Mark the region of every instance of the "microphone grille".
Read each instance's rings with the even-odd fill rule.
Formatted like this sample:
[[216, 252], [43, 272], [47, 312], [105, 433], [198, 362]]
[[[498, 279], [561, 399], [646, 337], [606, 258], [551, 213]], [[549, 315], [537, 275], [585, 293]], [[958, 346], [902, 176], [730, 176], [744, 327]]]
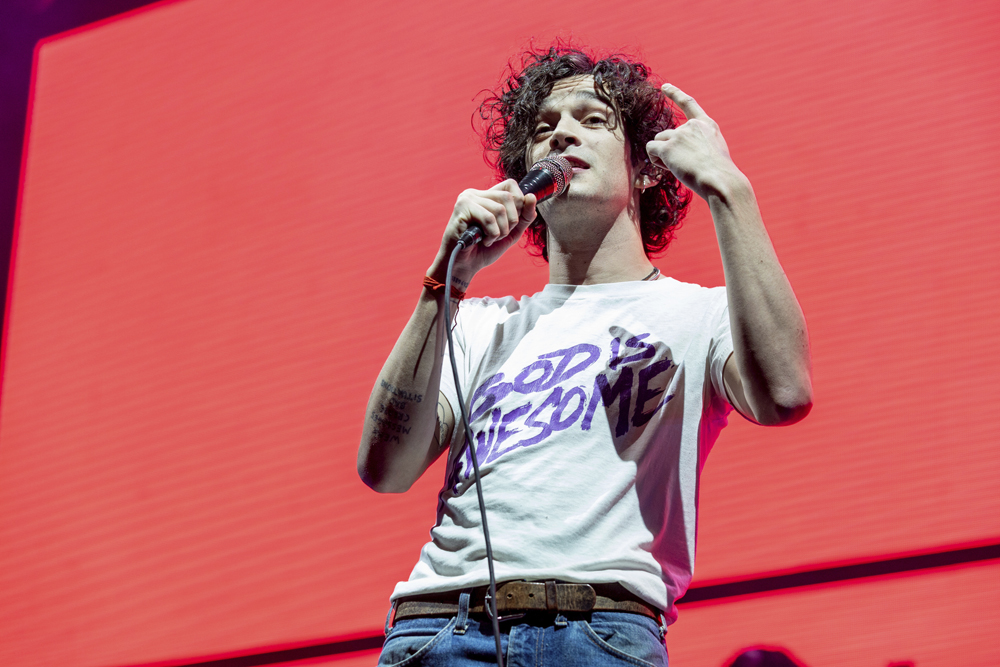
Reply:
[[529, 171], [542, 170], [550, 174], [555, 182], [556, 189], [551, 196], [558, 197], [564, 193], [573, 175], [573, 171], [572, 164], [565, 158], [561, 156], [553, 156], [541, 159], [532, 165]]

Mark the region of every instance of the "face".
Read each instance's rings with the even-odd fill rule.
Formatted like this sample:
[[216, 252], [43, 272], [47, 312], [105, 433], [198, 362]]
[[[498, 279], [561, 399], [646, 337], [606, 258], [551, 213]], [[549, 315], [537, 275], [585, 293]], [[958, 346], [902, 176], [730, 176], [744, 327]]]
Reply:
[[556, 200], [550, 200], [542, 204], [543, 213], [549, 221], [551, 208], [559, 201], [586, 203], [586, 210], [596, 212], [607, 208], [606, 213], [615, 215], [630, 203], [635, 188], [634, 177], [636, 173], [631, 164], [628, 143], [625, 138], [621, 122], [617, 119], [614, 109], [596, 94], [593, 78], [588, 75], [568, 78], [555, 83], [551, 92], [539, 109], [534, 137], [528, 148], [527, 167], [543, 157], [561, 155], [573, 163], [574, 173], [567, 192]]

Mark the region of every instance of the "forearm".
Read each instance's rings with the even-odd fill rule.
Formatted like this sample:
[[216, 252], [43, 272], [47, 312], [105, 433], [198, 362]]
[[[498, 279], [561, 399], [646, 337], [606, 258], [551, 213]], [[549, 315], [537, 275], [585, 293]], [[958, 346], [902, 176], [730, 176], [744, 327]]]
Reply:
[[744, 176], [737, 171], [721, 177], [707, 198], [715, 224], [725, 273], [735, 358], [744, 393], [757, 421], [766, 424], [785, 424], [797, 421], [808, 413], [812, 399], [810, 351], [805, 319], [791, 286], [779, 262], [762, 220], [752, 188]]
[[[401, 492], [407, 490], [439, 455], [445, 440], [437, 430], [439, 420], [438, 403], [441, 363], [444, 350], [444, 296], [424, 289], [412, 315], [380, 372], [369, 400], [357, 463], [359, 475], [372, 488], [381, 492]], [[457, 308], [457, 302], [452, 301], [453, 310]]]
[[[367, 485], [380, 492], [402, 492], [407, 490], [442, 452], [448, 443], [455, 419], [447, 400], [439, 403], [440, 376], [445, 345], [444, 312], [446, 295], [443, 290], [432, 292], [425, 288], [412, 315], [383, 367], [369, 400], [357, 463], [358, 472]], [[456, 255], [452, 280], [454, 287], [464, 292], [477, 271], [495, 261], [516, 242], [535, 218], [535, 196], [521, 194], [516, 181], [509, 179], [485, 191], [467, 190], [460, 194], [443, 236], [441, 246], [426, 275], [441, 284], [445, 281], [448, 263], [462, 233], [472, 224], [478, 225], [487, 236], [483, 242], [461, 251]], [[453, 314], [458, 310], [458, 300], [451, 300]]]

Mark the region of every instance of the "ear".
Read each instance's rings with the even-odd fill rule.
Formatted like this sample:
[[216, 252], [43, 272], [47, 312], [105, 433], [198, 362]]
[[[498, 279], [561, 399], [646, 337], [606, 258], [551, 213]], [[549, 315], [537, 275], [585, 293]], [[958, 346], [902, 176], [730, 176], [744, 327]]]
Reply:
[[635, 186], [641, 190], [657, 185], [660, 181], [662, 177], [662, 171], [649, 163], [646, 163], [636, 176], [635, 182]]

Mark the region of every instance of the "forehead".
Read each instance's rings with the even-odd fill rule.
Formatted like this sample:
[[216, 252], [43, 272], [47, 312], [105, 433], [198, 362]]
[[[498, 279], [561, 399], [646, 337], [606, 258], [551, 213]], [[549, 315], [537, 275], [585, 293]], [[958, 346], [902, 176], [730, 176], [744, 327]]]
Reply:
[[594, 81], [592, 75], [576, 75], [555, 82], [551, 91], [539, 108], [539, 114], [564, 106], [593, 104], [608, 107], [608, 103], [596, 93]]

